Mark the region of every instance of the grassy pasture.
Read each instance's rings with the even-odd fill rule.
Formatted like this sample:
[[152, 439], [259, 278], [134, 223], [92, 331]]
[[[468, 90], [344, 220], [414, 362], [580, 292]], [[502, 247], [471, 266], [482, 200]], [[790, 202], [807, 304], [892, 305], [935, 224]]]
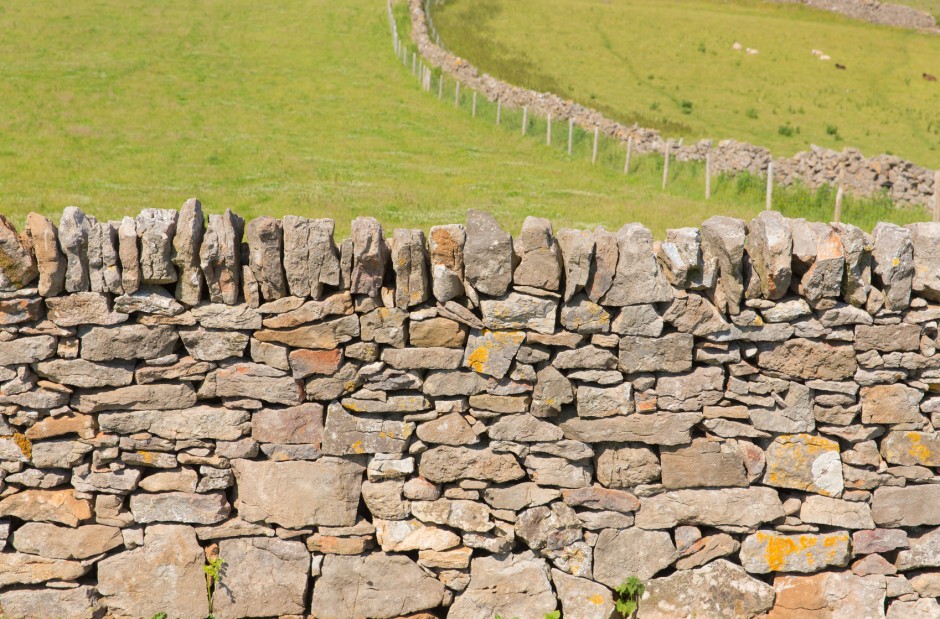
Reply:
[[[624, 122], [661, 129], [668, 135], [692, 138], [738, 139], [769, 147], [778, 155], [789, 155], [817, 144], [837, 149], [855, 145], [868, 155], [890, 152], [928, 167], [940, 167], [940, 83], [922, 80], [922, 72], [940, 76], [940, 37], [873, 25], [798, 5], [749, 0], [450, 0], [432, 7], [432, 16], [445, 46], [490, 73], [517, 84], [553, 91], [599, 109]], [[734, 42], [760, 51], [755, 56], [731, 49]], [[824, 62], [810, 53], [815, 48], [832, 57]]]
[[[631, 175], [623, 176], [623, 145], [603, 141], [597, 166], [590, 165], [591, 136], [578, 132], [571, 158], [562, 147], [563, 124], [555, 124], [553, 147], [544, 145], [545, 120], [530, 117], [529, 136], [520, 135], [521, 113], [505, 109], [501, 126], [495, 125], [495, 107], [480, 99], [477, 119], [470, 118], [470, 94], [464, 91], [457, 110], [453, 103], [453, 82], [445, 79], [445, 101], [420, 90], [416, 78], [394, 58], [383, 0], [289, 0], [273, 5], [237, 0], [186, 1], [102, 0], [68, 3], [39, 0], [0, 5], [0, 211], [21, 225], [30, 209], [57, 218], [65, 205], [77, 205], [104, 220], [151, 207], [179, 207], [187, 197], [199, 196], [210, 213], [230, 208], [245, 217], [292, 214], [336, 218], [339, 234], [345, 234], [352, 217], [372, 214], [385, 225], [429, 228], [432, 224], [464, 221], [465, 208], [489, 209], [508, 230], [518, 230], [526, 214], [549, 217], [559, 226], [616, 228], [628, 221], [641, 221], [661, 236], [666, 227], [696, 225], [715, 213], [750, 218], [763, 206], [763, 187], [759, 179], [716, 179], [712, 201], [702, 201], [702, 166], [672, 164], [669, 188], [661, 192], [661, 159], [637, 159]], [[796, 190], [776, 192], [774, 205], [788, 215], [826, 220], [831, 216], [832, 194]], [[847, 201], [844, 219], [869, 228], [880, 218], [903, 222], [924, 218], [920, 210], [895, 210], [884, 200]], [[400, 23], [408, 22], [401, 4], [395, 12]]]

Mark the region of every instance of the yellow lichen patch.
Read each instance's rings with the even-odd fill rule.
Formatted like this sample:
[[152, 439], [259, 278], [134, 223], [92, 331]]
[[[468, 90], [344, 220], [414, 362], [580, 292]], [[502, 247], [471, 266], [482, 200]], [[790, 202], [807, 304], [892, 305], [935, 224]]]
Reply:
[[366, 452], [365, 451], [362, 445], [362, 440], [357, 440], [350, 447], [352, 451], [358, 454], [362, 454]]
[[605, 603], [604, 597], [599, 594], [595, 594], [587, 598], [589, 602], [595, 605], [599, 606]]
[[467, 366], [477, 372], [482, 372], [483, 369], [489, 357], [489, 350], [484, 344], [483, 346], [477, 347], [468, 357]]
[[32, 454], [32, 442], [24, 435], [18, 432], [13, 434], [12, 439], [22, 452], [27, 460], [31, 460]]
[[153, 464], [155, 458], [153, 453], [148, 451], [142, 451], [138, 450], [136, 453], [141, 456], [142, 463], [149, 464]]
[[933, 454], [927, 446], [920, 443], [921, 437], [919, 433], [915, 432], [910, 432], [906, 434], [908, 439], [911, 443], [911, 446], [908, 451], [908, 454], [923, 464], [927, 464], [930, 460]]
[[[797, 538], [777, 536], [759, 531], [756, 535], [758, 542], [766, 545], [764, 556], [770, 571], [780, 571], [786, 564], [787, 557], [795, 553], [799, 553], [817, 545], [817, 538], [809, 535], [802, 535]], [[807, 554], [808, 559], [812, 558]]]

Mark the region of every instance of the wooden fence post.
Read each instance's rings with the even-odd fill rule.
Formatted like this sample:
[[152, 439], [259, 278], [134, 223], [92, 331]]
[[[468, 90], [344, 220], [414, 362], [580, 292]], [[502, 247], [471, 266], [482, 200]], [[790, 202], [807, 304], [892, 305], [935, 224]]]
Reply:
[[440, 101], [441, 99], [442, 101], [443, 90], [443, 70], [439, 77], [438, 97]]
[[599, 131], [599, 126], [595, 123], [594, 131], [592, 153], [592, 165], [596, 164], [598, 153]]
[[460, 82], [456, 80], [455, 85], [455, 93], [454, 104], [455, 108], [459, 107], [460, 99]]
[[628, 137], [626, 149], [626, 153], [624, 169], [624, 174], [630, 174], [633, 141], [633, 137], [631, 133]]
[[472, 117], [476, 117], [477, 113], [477, 92], [475, 91], [473, 92], [472, 103]]
[[767, 170], [767, 178], [766, 199], [765, 210], [772, 210], [773, 176], [773, 159], [768, 163]]
[[569, 118], [568, 136], [568, 140], [567, 151], [569, 156], [573, 155], [572, 154], [573, 138], [574, 122], [574, 118]]
[[844, 186], [845, 170], [843, 166], [840, 171], [838, 186], [835, 200], [834, 217], [834, 222], [841, 222], [843, 200], [844, 196]]
[[940, 222], [940, 170], [936, 170], [934, 175], [933, 216], [933, 222]]
[[417, 63], [417, 57], [416, 52], [412, 52], [412, 73], [416, 75]]
[[501, 124], [501, 100], [497, 99], [497, 107], [496, 124], [499, 125]]
[[547, 116], [546, 142], [549, 147], [551, 144], [552, 120], [552, 115], [550, 111]]
[[710, 148], [706, 151], [705, 162], [705, 199], [709, 200], [711, 196], [711, 152]]
[[666, 190], [665, 189], [667, 185], [669, 168], [670, 158], [670, 151], [671, 145], [669, 141], [667, 140], [664, 147], [664, 163], [662, 183], [662, 190]]
[[526, 135], [528, 119], [528, 106], [523, 106], [523, 112], [521, 132], [523, 136]]

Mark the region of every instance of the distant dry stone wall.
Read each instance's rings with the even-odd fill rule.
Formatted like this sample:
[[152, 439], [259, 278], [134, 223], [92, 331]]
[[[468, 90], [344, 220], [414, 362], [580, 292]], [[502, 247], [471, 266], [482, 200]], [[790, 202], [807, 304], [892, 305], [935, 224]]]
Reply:
[[[505, 105], [517, 108], [527, 107], [531, 112], [557, 119], [573, 119], [576, 125], [592, 133], [596, 125], [602, 134], [625, 142], [632, 137], [634, 153], [664, 153], [668, 141], [671, 145], [671, 155], [680, 161], [705, 161], [707, 151], [711, 153], [714, 173], [746, 173], [765, 175], [772, 156], [769, 149], [733, 140], [723, 140], [716, 144], [711, 140], [703, 140], [687, 145], [678, 145], [676, 140], [666, 140], [655, 130], [625, 125], [607, 118], [598, 111], [555, 95], [517, 87], [480, 72], [465, 60], [436, 45], [428, 35], [427, 23], [422, 0], [408, 0], [412, 24], [411, 35], [420, 53], [433, 66], [438, 67], [492, 101], [499, 100]], [[858, 149], [846, 148], [841, 152], [814, 146], [809, 151], [798, 153], [792, 157], [774, 159], [774, 180], [785, 186], [797, 182], [814, 189], [826, 185], [836, 185], [843, 178], [846, 191], [858, 196], [871, 197], [885, 192], [890, 199], [900, 205], [931, 206], [936, 190], [934, 172], [896, 156], [884, 154], [866, 158]]]
[[0, 216], [0, 615], [12, 619], [142, 618], [202, 619], [210, 613], [203, 565], [219, 557], [225, 562], [213, 596], [215, 617], [539, 619], [558, 608], [566, 619], [610, 619], [616, 586], [635, 575], [646, 585], [638, 616], [644, 618], [940, 617], [940, 353], [940, 224], [878, 225], [871, 236], [849, 225], [788, 220], [767, 210], [750, 222], [715, 216], [696, 228], [671, 229], [660, 243], [639, 223], [617, 230], [553, 230], [549, 221], [530, 216], [514, 239], [484, 212], [468, 211], [467, 222], [419, 230], [397, 229], [388, 237], [372, 217], [353, 220], [349, 239], [336, 241], [331, 219], [261, 217], [247, 223], [230, 211], [205, 218], [198, 200], [189, 200], [180, 211], [149, 209], [119, 222], [100, 222], [69, 206], [58, 224], [32, 213], [22, 234]]
[[880, 2], [876, 0], [776, 0], [781, 2], [802, 4], [817, 9], [838, 13], [854, 19], [870, 22], [875, 24], [910, 29], [937, 32], [937, 20], [930, 14], [905, 5]]

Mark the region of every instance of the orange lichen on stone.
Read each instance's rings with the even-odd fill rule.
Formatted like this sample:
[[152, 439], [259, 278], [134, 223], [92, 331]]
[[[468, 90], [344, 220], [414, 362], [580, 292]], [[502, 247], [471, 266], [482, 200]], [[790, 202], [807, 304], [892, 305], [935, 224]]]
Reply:
[[908, 452], [911, 456], [923, 464], [927, 464], [933, 454], [927, 446], [920, 443], [922, 437], [916, 432], [908, 432], [907, 437], [911, 442], [911, 446]]

